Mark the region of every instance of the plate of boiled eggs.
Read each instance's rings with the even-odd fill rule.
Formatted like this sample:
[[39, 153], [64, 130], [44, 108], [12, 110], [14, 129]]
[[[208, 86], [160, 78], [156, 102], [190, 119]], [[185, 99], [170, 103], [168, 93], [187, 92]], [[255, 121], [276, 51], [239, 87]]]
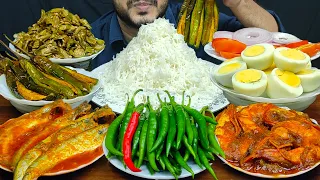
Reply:
[[313, 99], [312, 103], [317, 95], [320, 94], [320, 70], [311, 65], [310, 57], [306, 54], [299, 50], [283, 47], [276, 48], [272, 45], [267, 43], [262, 43], [246, 47], [246, 49], [242, 51], [241, 56], [226, 61], [212, 69], [211, 79], [215, 85], [219, 87], [223, 91], [227, 98], [231, 96], [237, 98], [255, 102], [284, 103], [290, 103]]

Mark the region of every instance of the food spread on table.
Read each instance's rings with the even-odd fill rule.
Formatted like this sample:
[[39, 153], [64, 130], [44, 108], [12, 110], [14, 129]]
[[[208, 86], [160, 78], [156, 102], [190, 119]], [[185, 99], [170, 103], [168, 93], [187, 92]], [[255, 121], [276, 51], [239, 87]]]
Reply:
[[[17, 49], [12, 55], [1, 56], [0, 68], [4, 73], [7, 86], [16, 98], [32, 101], [47, 100], [52, 102], [38, 109], [9, 120], [0, 125], [0, 168], [13, 172], [15, 179], [35, 179], [44, 175], [56, 175], [73, 171], [90, 164], [105, 154], [108, 161], [115, 157], [130, 174], [143, 173], [140, 177], [150, 177], [144, 174], [156, 175], [170, 171], [170, 178], [193, 176], [205, 169], [217, 180], [219, 176], [211, 166], [217, 156], [229, 164], [250, 173], [268, 175], [273, 178], [283, 175], [291, 175], [311, 169], [320, 164], [320, 126], [312, 121], [307, 114], [294, 110], [290, 110], [268, 103], [253, 103], [247, 106], [238, 106], [231, 104], [215, 117], [209, 106], [223, 92], [210, 81], [211, 67], [215, 68], [213, 76], [220, 85], [231, 88], [237, 93], [253, 96], [264, 96], [272, 98], [295, 98], [304, 93], [316, 91], [320, 85], [320, 71], [311, 65], [311, 57], [316, 56], [320, 49], [319, 43], [311, 43], [286, 33], [273, 33], [257, 28], [245, 28], [235, 32], [217, 31], [219, 14], [215, 0], [185, 0], [180, 11], [177, 29], [165, 19], [160, 18], [149, 24], [141, 26], [138, 33], [112, 61], [103, 65], [104, 71], [97, 75], [98, 79], [82, 74], [70, 68], [53, 63], [49, 58], [74, 58], [93, 55], [104, 49], [104, 41], [95, 38], [87, 21], [63, 8], [56, 8], [46, 12], [42, 10], [40, 19], [25, 32], [16, 33], [14, 41], [9, 40]], [[112, 109], [106, 104], [100, 108], [92, 110], [91, 105], [85, 102], [73, 108], [64, 101], [89, 94], [98, 81], [102, 83], [103, 95], [126, 108], [116, 116]], [[221, 56], [228, 59], [218, 66], [197, 58], [194, 50], [188, 46], [199, 48], [200, 44], [204, 45], [208, 44]], [[21, 58], [17, 52], [27, 55], [29, 59]], [[201, 170], [196, 172], [192, 163]], [[187, 175], [182, 173], [187, 170]]]
[[259, 103], [246, 106], [236, 106], [231, 104], [222, 112], [218, 115], [216, 119], [218, 123], [216, 127], [215, 133], [220, 144], [225, 154], [225, 158], [229, 163], [242, 169], [250, 172], [276, 176], [280, 174], [290, 174], [305, 170], [320, 163], [320, 143], [319, 139], [320, 131], [320, 126], [313, 123], [306, 113], [286, 109], [278, 107], [272, 104], [264, 103]]
[[25, 51], [33, 55], [39, 55], [44, 56], [50, 58], [57, 58], [61, 59], [72, 58], [77, 58], [91, 55], [97, 53], [104, 48], [104, 41], [96, 38], [94, 36], [90, 30], [91, 28], [90, 24], [85, 19], [81, 19], [78, 15], [75, 15], [63, 8], [55, 8], [46, 12], [42, 9], [40, 19], [34, 24], [28, 28], [28, 32], [22, 32], [15, 34], [15, 40], [14, 44], [21, 48]]
[[[65, 103], [61, 100], [56, 101], [30, 113], [9, 120], [0, 126], [0, 137], [1, 141], [0, 150], [0, 165], [5, 168], [14, 172], [14, 179], [34, 179], [48, 172], [57, 172], [62, 170], [66, 170], [78, 167], [81, 163], [86, 162], [86, 158], [94, 157], [103, 155], [101, 145], [110, 122], [114, 119], [115, 115], [110, 108], [106, 106], [91, 112], [91, 105], [85, 102], [73, 110], [69, 104]], [[68, 166], [68, 158], [73, 158], [75, 162]]]

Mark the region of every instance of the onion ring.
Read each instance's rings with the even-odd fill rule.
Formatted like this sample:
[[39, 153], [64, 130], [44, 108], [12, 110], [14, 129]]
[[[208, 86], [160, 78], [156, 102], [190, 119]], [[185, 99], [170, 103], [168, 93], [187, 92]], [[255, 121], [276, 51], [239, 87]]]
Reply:
[[262, 43], [268, 43], [272, 42], [273, 38], [273, 37], [272, 33], [266, 30], [259, 28], [244, 28], [234, 32], [233, 37], [233, 39], [237, 40], [247, 45], [252, 45]]
[[291, 34], [279, 32], [273, 32], [273, 42], [280, 44], [287, 44], [295, 42], [301, 41], [300, 39], [295, 36]]
[[227, 31], [216, 31], [213, 36], [213, 39], [220, 38], [227, 38], [232, 39], [233, 35], [233, 32]]

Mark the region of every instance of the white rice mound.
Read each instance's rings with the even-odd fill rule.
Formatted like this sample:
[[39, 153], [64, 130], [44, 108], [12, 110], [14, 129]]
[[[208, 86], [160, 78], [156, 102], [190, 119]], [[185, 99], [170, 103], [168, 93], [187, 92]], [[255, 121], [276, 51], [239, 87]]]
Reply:
[[[170, 24], [168, 20], [160, 18], [151, 23], [146, 25], [142, 25], [137, 36], [132, 39], [125, 49], [118, 53], [114, 59], [105, 65], [105, 70], [101, 75], [101, 79], [106, 97], [114, 103], [124, 108], [127, 100], [126, 92], [131, 97], [134, 92], [138, 89], [143, 89], [144, 91], [139, 93], [135, 99], [136, 104], [146, 101], [146, 97], [149, 96], [151, 103], [156, 108], [159, 104], [156, 93], [159, 93], [163, 100], [169, 101], [168, 96], [162, 91], [167, 90], [175, 97], [176, 102], [181, 103], [182, 93], [185, 90], [185, 97], [188, 95], [191, 96], [191, 106], [197, 109], [201, 109], [202, 107], [210, 104], [221, 92], [210, 80], [209, 75], [210, 68], [214, 65], [197, 58], [194, 50], [186, 44], [182, 35], [178, 34], [173, 24]], [[188, 103], [188, 98], [185, 98], [185, 105]]]

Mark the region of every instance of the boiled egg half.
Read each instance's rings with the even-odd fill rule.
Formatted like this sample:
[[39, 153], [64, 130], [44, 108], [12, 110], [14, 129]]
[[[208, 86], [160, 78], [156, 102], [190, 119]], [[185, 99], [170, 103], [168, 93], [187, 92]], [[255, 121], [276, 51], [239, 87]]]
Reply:
[[268, 68], [272, 65], [273, 61], [273, 54], [275, 49], [273, 45], [265, 43], [261, 43], [263, 44], [258, 44], [246, 47], [246, 49], [242, 51], [241, 56], [244, 62], [245, 61], [247, 64], [248, 68], [258, 69], [259, 70], [263, 70]]
[[320, 85], [320, 70], [316, 68], [312, 68], [308, 69], [305, 69], [297, 73], [296, 75], [300, 78], [302, 87], [303, 87], [303, 92], [309, 92], [313, 91], [319, 87]]
[[218, 68], [214, 71], [213, 75], [217, 82], [224, 86], [232, 88], [232, 76], [237, 72], [248, 68], [245, 62], [241, 60], [237, 59], [235, 59], [233, 60], [227, 61], [220, 64]]
[[267, 86], [267, 76], [263, 71], [254, 69], [245, 69], [247, 70], [242, 70], [238, 72], [233, 75], [232, 80], [233, 87], [236, 92], [250, 96], [261, 96], [264, 92]]
[[279, 69], [280, 68], [274, 68], [268, 78], [267, 95], [271, 98], [294, 98], [299, 96], [303, 93], [303, 89], [302, 87], [300, 78], [292, 72]]
[[310, 58], [309, 55], [306, 54], [299, 50], [289, 48], [285, 47], [278, 47], [280, 48], [276, 48], [274, 52], [274, 61], [277, 67], [284, 70], [294, 72], [292, 73], [296, 73], [306, 68], [309, 62], [310, 62]]

